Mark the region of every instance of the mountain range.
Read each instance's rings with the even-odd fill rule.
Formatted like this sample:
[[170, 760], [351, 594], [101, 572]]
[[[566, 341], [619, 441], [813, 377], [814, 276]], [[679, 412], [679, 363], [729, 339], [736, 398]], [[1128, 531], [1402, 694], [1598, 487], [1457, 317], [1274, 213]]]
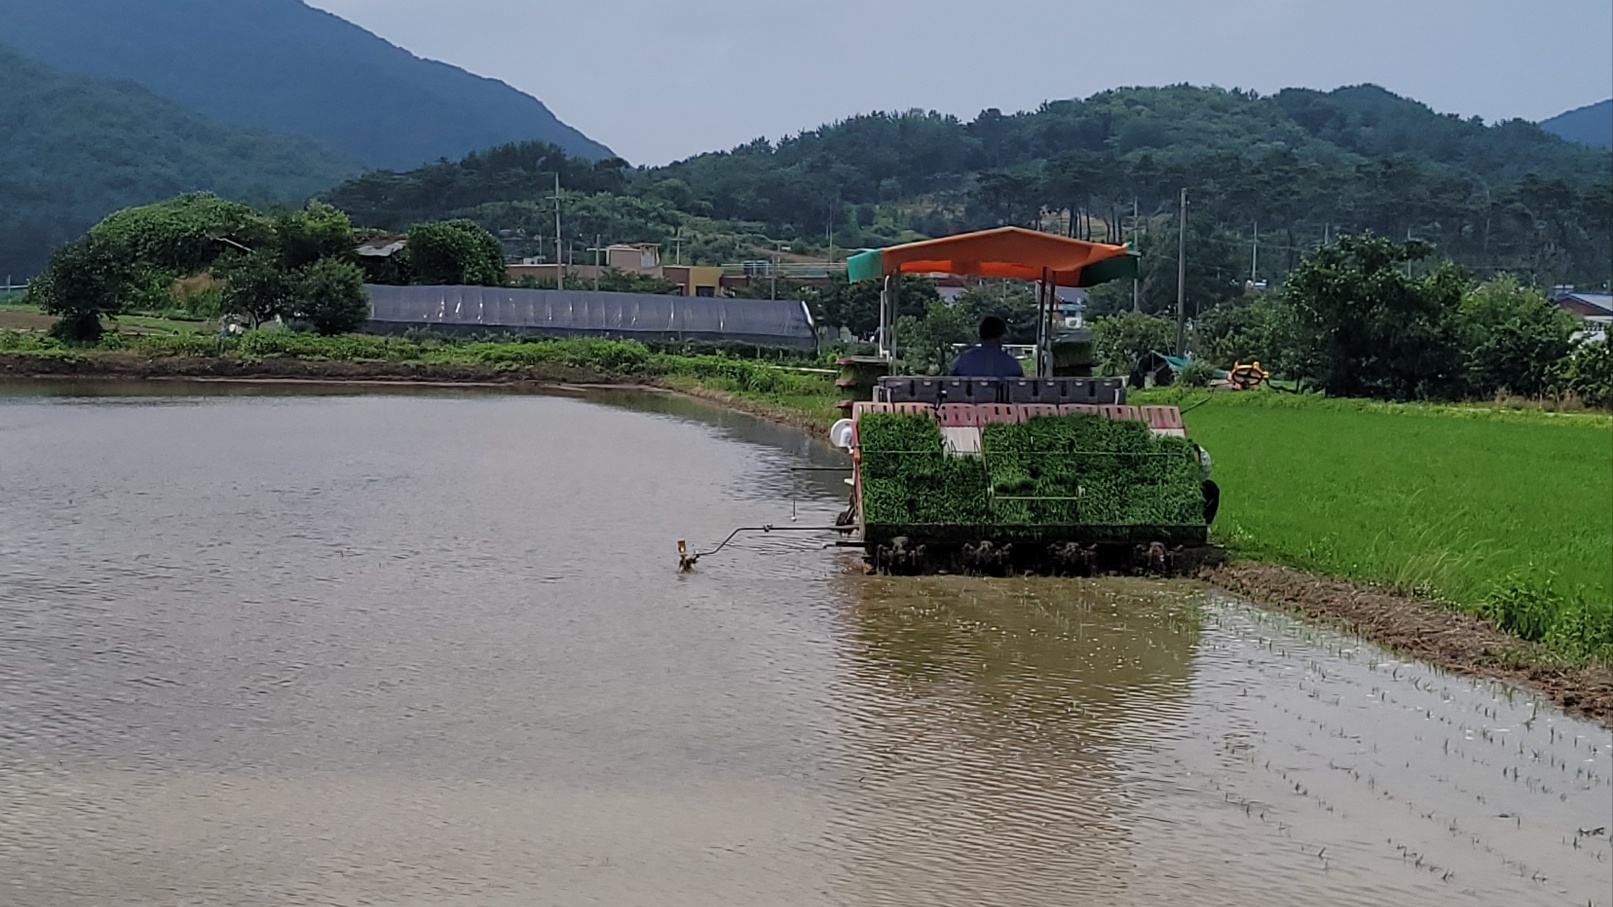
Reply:
[[504, 84], [443, 63], [422, 59], [343, 19], [291, 0], [0, 0], [0, 42], [69, 74], [132, 80], [160, 96], [220, 122], [308, 139], [368, 169], [404, 169], [507, 142], [541, 139], [582, 158], [606, 158], [611, 150], [557, 119], [541, 102]]
[[616, 162], [569, 162], [555, 148], [510, 146], [407, 173], [368, 174], [323, 196], [367, 225], [400, 229], [422, 220], [468, 217], [507, 239], [511, 255], [548, 255], [555, 249], [551, 173], [565, 173], [564, 241], [581, 248], [603, 240], [675, 243], [702, 264], [767, 256], [782, 242], [808, 256], [1013, 224], [1104, 241], [1138, 241], [1146, 269], [1163, 268], [1143, 281], [1143, 298], [1174, 288], [1175, 216], [1183, 188], [1191, 194], [1192, 259], [1217, 272], [1221, 292], [1238, 293], [1254, 268], [1262, 277], [1279, 278], [1324, 237], [1359, 232], [1428, 241], [1443, 256], [1476, 273], [1522, 273], [1541, 286], [1564, 281], [1599, 286], [1613, 276], [1607, 251], [1613, 208], [1613, 154], [1568, 142], [1520, 119], [1496, 124], [1445, 114], [1371, 84], [1324, 91], [1288, 88], [1276, 94], [1178, 85], [1116, 89], [1016, 113], [986, 110], [972, 120], [921, 110], [858, 115], [772, 142], [762, 140], [655, 168], [625, 169]]
[[689, 251], [707, 260], [747, 254], [779, 237], [868, 245], [982, 225], [1041, 222], [1043, 212], [1069, 212], [1065, 231], [1116, 222], [1127, 206], [1148, 217], [1173, 206], [1180, 186], [1199, 186], [1199, 209], [1226, 226], [1254, 222], [1298, 236], [1345, 226], [1442, 239], [1479, 268], [1509, 267], [1533, 254], [1534, 238], [1549, 232], [1583, 264], [1602, 228], [1596, 200], [1609, 170], [1605, 148], [1613, 145], [1613, 101], [1568, 113], [1539, 126], [1516, 120], [1492, 125], [1441, 113], [1368, 84], [1324, 92], [1293, 88], [1273, 95], [1186, 86], [1120, 89], [1009, 114], [989, 109], [972, 121], [925, 111], [855, 116], [772, 143], [763, 140], [656, 168], [634, 168], [554, 116], [541, 102], [502, 83], [417, 56], [299, 0], [0, 0], [0, 257], [0, 274], [36, 271], [49, 251], [115, 209], [201, 189], [260, 205], [297, 205], [319, 193], [349, 209], [361, 224], [401, 228], [419, 219], [467, 215], [508, 234], [543, 236], [554, 171], [564, 172], [567, 193], [588, 196], [573, 220], [579, 236], [651, 241], [703, 235]]
[[1566, 140], [1595, 147], [1613, 149], [1613, 99], [1569, 111], [1544, 121], [1540, 124], [1543, 129]]
[[0, 275], [32, 275], [54, 247], [71, 240], [111, 211], [201, 189], [261, 205], [300, 201], [337, 181], [361, 172], [361, 166], [309, 141], [249, 130], [219, 122], [159, 97], [133, 81], [97, 79], [63, 73], [0, 46], [0, 191]]

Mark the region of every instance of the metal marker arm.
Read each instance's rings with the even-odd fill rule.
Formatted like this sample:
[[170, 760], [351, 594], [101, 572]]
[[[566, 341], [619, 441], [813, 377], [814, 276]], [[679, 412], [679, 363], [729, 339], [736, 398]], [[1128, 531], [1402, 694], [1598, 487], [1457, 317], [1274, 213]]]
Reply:
[[728, 546], [739, 534], [751, 532], [760, 532], [766, 534], [777, 532], [844, 532], [848, 528], [839, 526], [823, 527], [775, 526], [771, 524], [765, 524], [761, 526], [737, 528], [721, 543], [711, 550], [692, 554], [688, 553], [686, 541], [682, 540], [678, 541], [680, 572], [690, 572], [701, 558], [718, 553]]

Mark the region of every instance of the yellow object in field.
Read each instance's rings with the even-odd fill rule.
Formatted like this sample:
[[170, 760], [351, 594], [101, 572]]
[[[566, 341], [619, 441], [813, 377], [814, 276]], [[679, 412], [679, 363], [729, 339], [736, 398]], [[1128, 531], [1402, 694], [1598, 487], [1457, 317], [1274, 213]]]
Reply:
[[1249, 364], [1235, 363], [1233, 367], [1228, 373], [1228, 379], [1234, 389], [1243, 390], [1255, 388], [1269, 379], [1269, 373], [1262, 369], [1258, 360]]

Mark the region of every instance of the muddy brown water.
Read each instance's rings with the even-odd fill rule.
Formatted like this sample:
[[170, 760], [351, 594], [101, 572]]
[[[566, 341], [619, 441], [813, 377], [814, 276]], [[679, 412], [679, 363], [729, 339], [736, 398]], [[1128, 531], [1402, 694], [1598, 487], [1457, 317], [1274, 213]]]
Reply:
[[1187, 585], [1144, 582], [869, 578], [815, 535], [746, 540], [686, 577], [673, 572], [676, 539], [710, 544], [736, 525], [771, 523], [831, 521], [843, 494], [838, 475], [789, 470], [836, 456], [795, 433], [671, 398], [619, 395], [584, 399], [463, 392], [73, 385], [0, 388], [0, 905], [578, 904], [675, 905], [1613, 904], [1613, 751], [1606, 733], [1505, 687], [1457, 678]]

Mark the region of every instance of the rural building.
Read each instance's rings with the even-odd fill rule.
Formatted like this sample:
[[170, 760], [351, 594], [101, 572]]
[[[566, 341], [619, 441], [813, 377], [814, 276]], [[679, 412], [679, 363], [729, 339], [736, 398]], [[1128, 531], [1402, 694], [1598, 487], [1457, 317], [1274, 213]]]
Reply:
[[815, 349], [817, 333], [807, 304], [797, 300], [761, 300], [569, 290], [527, 290], [496, 287], [450, 286], [427, 287], [370, 285], [371, 315], [367, 328], [371, 333], [394, 334], [417, 328], [463, 334], [522, 334], [544, 337], [592, 337], [669, 342], [732, 342], [779, 348]]
[[1613, 324], [1613, 295], [1576, 292], [1571, 288], [1561, 288], [1554, 295], [1555, 303], [1580, 319], [1581, 327], [1577, 339], [1605, 341]]
[[[723, 269], [718, 267], [662, 264], [659, 246], [654, 243], [612, 244], [597, 252], [604, 260], [599, 264], [566, 265], [564, 274], [566, 282], [580, 287], [589, 285], [607, 269], [662, 279], [681, 287], [683, 296], [698, 297], [716, 297], [722, 287]], [[554, 263], [527, 261], [509, 265], [508, 272], [513, 281], [529, 278], [545, 282], [556, 282], [560, 274], [560, 266]]]

